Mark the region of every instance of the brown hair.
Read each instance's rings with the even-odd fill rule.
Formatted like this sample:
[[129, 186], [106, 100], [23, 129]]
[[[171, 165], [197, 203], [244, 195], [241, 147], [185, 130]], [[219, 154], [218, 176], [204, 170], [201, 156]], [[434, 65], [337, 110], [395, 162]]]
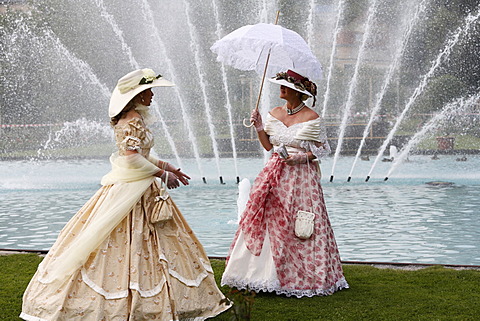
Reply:
[[134, 99], [132, 99], [123, 109], [120, 113], [113, 117], [111, 117], [110, 124], [113, 128], [118, 122], [126, 113], [135, 108]]
[[128, 112], [135, 108], [136, 106], [135, 102], [138, 100], [136, 98], [143, 94], [146, 91], [150, 89], [151, 88], [147, 88], [139, 93], [130, 100], [122, 110], [120, 113], [113, 117], [111, 117], [110, 124], [113, 128], [123, 116], [124, 115]]

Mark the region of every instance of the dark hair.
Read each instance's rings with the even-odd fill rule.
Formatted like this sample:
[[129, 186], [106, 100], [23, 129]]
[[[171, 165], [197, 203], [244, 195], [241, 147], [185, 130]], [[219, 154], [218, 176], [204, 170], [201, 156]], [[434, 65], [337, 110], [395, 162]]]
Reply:
[[[139, 93], [130, 100], [125, 106], [120, 113], [113, 117], [111, 117], [110, 124], [113, 128], [123, 116], [125, 114], [130, 111], [136, 107], [134, 102], [136, 97], [137, 97], [143, 93], [152, 88], [147, 88]], [[143, 77], [142, 80], [143, 82]]]
[[[301, 90], [309, 92], [313, 98], [313, 103], [312, 107], [314, 107], [316, 102], [317, 88], [316, 84], [312, 81], [305, 77], [291, 70], [287, 70], [286, 72], [281, 72], [276, 74], [275, 79], [278, 80], [283, 79], [293, 84], [297, 91]], [[310, 96], [302, 93], [299, 97], [303, 101], [309, 98]]]
[[120, 113], [113, 117], [111, 117], [110, 124], [113, 128], [123, 116], [124, 115], [131, 110], [135, 108], [135, 104], [133, 102], [134, 98], [127, 103], [127, 104], [122, 110]]

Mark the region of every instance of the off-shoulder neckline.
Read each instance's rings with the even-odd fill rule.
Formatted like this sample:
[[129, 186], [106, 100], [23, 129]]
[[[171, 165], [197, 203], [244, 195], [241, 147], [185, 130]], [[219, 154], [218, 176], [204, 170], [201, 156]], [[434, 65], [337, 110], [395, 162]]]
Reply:
[[288, 126], [283, 122], [274, 116], [269, 112], [268, 115], [274, 119], [275, 120], [281, 123], [284, 127], [289, 128], [290, 128], [297, 125], [301, 124], [305, 124], [313, 121], [317, 121], [321, 118], [320, 117], [319, 115], [317, 118], [306, 121], [293, 124], [289, 126]]

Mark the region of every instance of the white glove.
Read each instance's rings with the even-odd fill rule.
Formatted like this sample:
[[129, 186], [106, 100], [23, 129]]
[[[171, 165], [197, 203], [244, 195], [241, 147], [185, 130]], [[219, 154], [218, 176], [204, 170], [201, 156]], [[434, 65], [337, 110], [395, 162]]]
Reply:
[[166, 184], [169, 189], [173, 189], [179, 187], [180, 185], [178, 179], [178, 178], [174, 173], [164, 170], [164, 172], [160, 177], [165, 184]]
[[253, 123], [257, 132], [264, 130], [263, 124], [262, 117], [258, 110], [256, 109], [254, 109], [251, 113], [250, 121]]
[[289, 156], [288, 157], [285, 161], [287, 164], [292, 166], [295, 165], [299, 164], [303, 164], [307, 163], [308, 157], [307, 153], [303, 152], [298, 152], [300, 153], [293, 154]]

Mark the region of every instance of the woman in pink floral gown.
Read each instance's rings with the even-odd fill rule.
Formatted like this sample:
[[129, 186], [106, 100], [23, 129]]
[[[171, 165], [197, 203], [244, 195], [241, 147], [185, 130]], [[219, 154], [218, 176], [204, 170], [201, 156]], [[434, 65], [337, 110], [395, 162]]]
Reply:
[[[332, 294], [336, 291], [349, 287], [344, 277], [339, 254], [333, 231], [328, 216], [320, 183], [321, 174], [318, 160], [330, 153], [324, 127], [318, 114], [302, 102], [313, 97], [315, 105], [316, 85], [312, 82], [292, 70], [278, 74], [271, 81], [280, 85], [280, 98], [287, 100], [284, 106], [274, 108], [268, 115], [264, 125], [258, 111], [253, 111], [251, 119], [257, 131], [259, 140], [266, 150], [274, 149], [272, 156], [254, 182], [250, 195], [228, 255], [226, 268], [222, 278], [222, 284], [241, 289], [249, 289], [257, 292], [265, 291], [299, 297]], [[313, 233], [308, 239], [299, 239], [295, 233], [295, 218], [299, 210], [315, 213]]]

